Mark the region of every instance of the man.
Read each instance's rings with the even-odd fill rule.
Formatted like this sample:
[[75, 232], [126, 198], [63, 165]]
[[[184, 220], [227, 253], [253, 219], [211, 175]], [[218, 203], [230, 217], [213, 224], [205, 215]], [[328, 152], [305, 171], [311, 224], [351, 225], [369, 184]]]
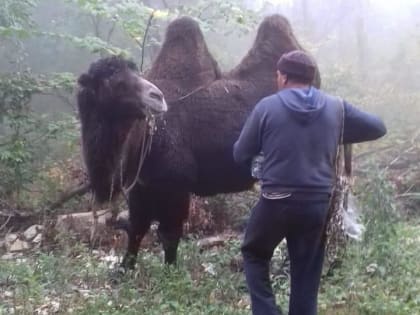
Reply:
[[286, 237], [291, 267], [291, 291], [289, 305], [289, 315], [310, 315], [317, 314], [317, 297], [323, 262], [325, 245], [322, 240], [335, 173], [336, 150], [341, 139], [342, 124], [344, 115], [343, 143], [353, 143], [377, 139], [386, 133], [386, 128], [380, 118], [362, 111], [311, 86], [316, 71], [315, 61], [303, 51], [293, 51], [283, 55], [277, 65], [277, 82], [279, 90], [276, 94], [265, 98], [258, 103], [245, 124], [239, 138], [234, 146], [234, 155], [235, 161], [250, 169], [252, 158], [262, 152], [264, 157], [261, 182], [262, 194], [259, 201], [252, 210], [241, 249], [244, 260], [245, 275], [251, 298], [253, 315], [277, 315], [282, 313], [276, 305], [269, 278], [269, 264], [276, 246]]

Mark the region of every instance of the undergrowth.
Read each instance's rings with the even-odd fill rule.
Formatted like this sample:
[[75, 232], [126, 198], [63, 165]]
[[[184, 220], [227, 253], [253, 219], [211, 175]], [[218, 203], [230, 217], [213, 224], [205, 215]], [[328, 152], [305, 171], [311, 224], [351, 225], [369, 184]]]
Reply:
[[[239, 259], [241, 236], [233, 237], [223, 246], [204, 250], [198, 247], [195, 234], [190, 234], [180, 245], [178, 265], [174, 267], [163, 266], [160, 250], [154, 247], [141, 250], [136, 270], [121, 276], [115, 270], [116, 257], [100, 250], [93, 251], [81, 244], [70, 240], [62, 239], [63, 246], [57, 246], [54, 251], [45, 250], [8, 260], [0, 260], [0, 314], [143, 314], [147, 315], [178, 314], [222, 314], [231, 315], [250, 314], [249, 299]], [[418, 249], [420, 242], [420, 221], [416, 219], [405, 221], [394, 200], [395, 189], [386, 178], [385, 173], [371, 167], [374, 171], [361, 182], [356, 191], [362, 210], [366, 230], [362, 242], [349, 243], [342, 264], [323, 276], [319, 299], [319, 315], [325, 315], [376, 315], [405, 315], [420, 314], [420, 253]], [[273, 259], [272, 280], [278, 303], [286, 310], [289, 291], [288, 274], [282, 262], [284, 247], [280, 246]], [[227, 208], [233, 208], [232, 202], [237, 204], [238, 200], [225, 201]]]
[[[136, 270], [121, 277], [110, 266], [105, 253], [91, 251], [80, 245], [56, 252], [43, 252], [13, 260], [0, 260], [0, 314], [145, 314], [149, 315], [174, 314], [250, 314], [248, 297], [243, 275], [235, 263], [239, 252], [240, 240], [230, 241], [222, 248], [200, 252], [194, 240], [184, 241], [180, 249], [178, 267], [163, 266], [161, 254], [147, 250], [142, 251]], [[420, 224], [412, 226], [400, 222], [392, 225], [392, 233], [386, 234], [378, 227], [377, 240], [368, 237], [361, 243], [349, 245], [344, 263], [330, 276], [323, 278], [319, 300], [319, 314], [368, 314], [411, 315], [420, 313], [420, 272], [418, 263], [420, 256], [418, 251]], [[273, 275], [274, 285], [278, 301], [285, 310], [288, 290], [287, 278]], [[376, 222], [376, 226], [367, 227], [374, 229], [384, 222]]]

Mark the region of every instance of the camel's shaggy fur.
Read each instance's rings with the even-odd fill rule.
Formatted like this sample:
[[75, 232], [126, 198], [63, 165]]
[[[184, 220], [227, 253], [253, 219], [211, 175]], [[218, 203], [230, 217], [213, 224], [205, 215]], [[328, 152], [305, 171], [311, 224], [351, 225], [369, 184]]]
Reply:
[[[121, 189], [121, 182], [119, 176], [120, 160], [123, 146], [126, 141], [131, 141], [131, 150], [140, 148], [142, 140], [137, 137], [136, 141], [132, 141], [130, 135], [130, 130], [143, 134], [145, 126], [145, 120], [138, 120], [135, 112], [138, 101], [133, 84], [135, 77], [131, 74], [138, 72], [135, 64], [118, 57], [112, 57], [99, 60], [92, 64], [88, 72], [80, 76], [78, 81], [80, 88], [78, 92], [78, 106], [81, 123], [81, 129], [84, 160], [87, 167], [90, 182], [94, 192], [96, 200], [100, 202], [111, 200], [117, 196]], [[132, 178], [130, 173], [125, 176], [126, 181]], [[111, 181], [114, 185], [111, 193]]]
[[[169, 101], [169, 111], [158, 120], [151, 150], [142, 169], [139, 182], [129, 194], [129, 209], [130, 215], [128, 227], [129, 241], [128, 250], [123, 263], [125, 267], [133, 267], [141, 240], [154, 220], [159, 222], [159, 232], [165, 251], [165, 261], [171, 263], [175, 261], [178, 243], [182, 233], [182, 225], [188, 214], [190, 193], [203, 196], [242, 191], [251, 188], [254, 182], [248, 170], [241, 169], [233, 160], [232, 148], [248, 115], [258, 101], [276, 91], [276, 63], [283, 53], [301, 48], [293, 34], [289, 22], [282, 16], [274, 15], [264, 19], [260, 26], [253, 46], [237, 67], [227, 73], [221, 75], [216, 63], [208, 51], [199, 27], [192, 19], [182, 18], [172, 23], [168, 28], [166, 38], [161, 51], [147, 77], [161, 89]], [[128, 140], [131, 144], [130, 159], [127, 163], [126, 176], [135, 172], [142, 131], [134, 121], [101, 120], [100, 107], [91, 106], [91, 113], [81, 115], [88, 169], [93, 168], [101, 171], [89, 171], [94, 191], [99, 201], [104, 201], [111, 185], [111, 179], [120, 153], [121, 143]], [[85, 107], [86, 100], [83, 94], [79, 96], [79, 107]], [[100, 102], [92, 95], [91, 103]], [[97, 139], [108, 139], [102, 145]], [[90, 128], [89, 124], [95, 125], [98, 130]], [[100, 156], [88, 158], [91, 153]], [[130, 129], [132, 134], [126, 138]], [[95, 134], [90, 136], [89, 130]]]
[[172, 22], [168, 27], [164, 42], [160, 51], [152, 66], [151, 70], [147, 73], [146, 78], [150, 80], [165, 91], [165, 98], [169, 103], [190, 93], [195, 89], [215, 80], [221, 78], [221, 72], [216, 61], [210, 53], [201, 31], [197, 22], [188, 17], [182, 17]]

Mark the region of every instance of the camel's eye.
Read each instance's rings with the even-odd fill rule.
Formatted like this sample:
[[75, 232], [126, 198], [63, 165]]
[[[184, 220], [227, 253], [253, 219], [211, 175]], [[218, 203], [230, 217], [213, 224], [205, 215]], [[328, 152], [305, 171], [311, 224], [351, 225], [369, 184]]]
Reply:
[[163, 95], [155, 92], [151, 92], [150, 95], [151, 98], [156, 100], [161, 101], [163, 100]]

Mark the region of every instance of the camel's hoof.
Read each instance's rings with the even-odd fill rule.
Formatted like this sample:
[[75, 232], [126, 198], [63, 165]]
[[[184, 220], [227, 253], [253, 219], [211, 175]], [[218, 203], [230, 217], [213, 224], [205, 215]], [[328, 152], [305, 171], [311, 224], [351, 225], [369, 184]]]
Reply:
[[120, 266], [120, 268], [124, 269], [125, 271], [134, 270], [135, 268], [136, 261], [137, 257], [135, 256], [128, 255], [126, 256], [125, 256]]
[[127, 270], [124, 268], [120, 266], [111, 270], [108, 275], [110, 283], [113, 285], [117, 285], [121, 283], [126, 275], [127, 274]]

